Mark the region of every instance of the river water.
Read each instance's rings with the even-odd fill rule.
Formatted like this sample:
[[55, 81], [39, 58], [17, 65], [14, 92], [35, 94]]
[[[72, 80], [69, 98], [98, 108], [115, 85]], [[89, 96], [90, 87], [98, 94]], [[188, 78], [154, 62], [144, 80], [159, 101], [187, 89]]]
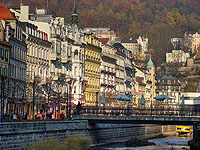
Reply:
[[188, 141], [192, 139], [192, 137], [184, 137], [168, 136], [170, 137], [160, 138], [151, 139], [148, 141], [153, 142], [157, 145], [152, 146], [138, 147], [132, 147], [126, 148], [128, 147], [122, 147], [108, 148], [110, 147], [103, 149], [106, 150], [168, 150], [172, 149], [172, 147], [176, 150], [189, 150]]

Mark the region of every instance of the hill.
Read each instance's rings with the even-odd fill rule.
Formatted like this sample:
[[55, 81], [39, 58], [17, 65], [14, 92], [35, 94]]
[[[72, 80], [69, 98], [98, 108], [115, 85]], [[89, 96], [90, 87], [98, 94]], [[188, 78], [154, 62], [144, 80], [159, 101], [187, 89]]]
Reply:
[[[169, 41], [171, 37], [183, 37], [184, 32], [200, 32], [200, 0], [133, 0], [76, 0], [77, 11], [79, 15], [79, 27], [83, 28], [86, 27], [109, 27], [117, 33], [119, 37], [123, 39], [127, 39], [131, 38], [136, 39], [140, 35], [148, 36], [150, 42], [149, 47], [152, 51], [153, 59], [154, 63], [158, 65], [165, 60], [165, 53], [171, 50], [167, 47], [169, 47]], [[48, 9], [49, 13], [53, 13], [55, 15], [64, 17], [67, 23], [71, 23], [71, 14], [73, 6], [73, 0], [48, 0]], [[27, 0], [23, 3], [30, 6], [33, 12], [36, 7], [42, 8], [47, 6], [47, 0]], [[7, 7], [14, 7], [19, 6], [19, 0], [1, 0]]]

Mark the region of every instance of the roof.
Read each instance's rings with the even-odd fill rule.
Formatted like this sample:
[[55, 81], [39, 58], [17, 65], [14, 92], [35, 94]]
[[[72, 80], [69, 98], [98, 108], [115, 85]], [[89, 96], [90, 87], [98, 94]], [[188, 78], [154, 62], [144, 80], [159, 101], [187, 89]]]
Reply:
[[154, 68], [154, 65], [151, 59], [151, 58], [150, 56], [149, 62], [147, 64], [147, 68], [148, 70], [152, 68], [153, 66]]
[[124, 49], [124, 46], [120, 43], [116, 43], [112, 45], [114, 46], [113, 47], [117, 48]]
[[12, 46], [6, 41], [0, 41], [0, 44], [10, 47]]
[[104, 45], [105, 44], [108, 42], [109, 38], [100, 38], [98, 39], [100, 43], [101, 41]]
[[137, 40], [125, 40], [127, 39], [123, 40], [122, 39], [121, 43], [137, 43]]
[[9, 20], [16, 20], [16, 19], [9, 10], [9, 9], [5, 7], [5, 6], [0, 3], [0, 19]]
[[176, 79], [176, 78], [170, 75], [164, 75], [160, 78], [163, 79], [173, 80]]

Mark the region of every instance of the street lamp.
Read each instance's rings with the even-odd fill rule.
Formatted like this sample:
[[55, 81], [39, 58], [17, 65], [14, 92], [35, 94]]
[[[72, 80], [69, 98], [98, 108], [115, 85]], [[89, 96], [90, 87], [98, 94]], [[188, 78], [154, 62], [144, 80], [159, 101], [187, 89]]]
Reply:
[[[71, 78], [70, 78], [68, 82], [67, 81], [68, 85], [67, 88], [68, 86], [67, 93], [67, 108], [68, 106], [68, 99], [69, 101], [69, 110], [67, 112], [67, 116], [68, 120], [71, 120], [71, 99], [72, 93], [71, 95], [72, 91], [72, 87], [75, 79]], [[69, 100], [68, 97], [68, 95], [69, 96]], [[69, 95], [70, 94], [70, 97]]]
[[[35, 90], [36, 86], [35, 75], [35, 71], [31, 70], [32, 71], [27, 71], [27, 72], [31, 72], [31, 80], [29, 80], [29, 82], [33, 82], [33, 86], [32, 84], [33, 90], [33, 94], [32, 107], [32, 118], [34, 121], [34, 114], [35, 100]], [[32, 73], [33, 71], [33, 79], [32, 77]]]

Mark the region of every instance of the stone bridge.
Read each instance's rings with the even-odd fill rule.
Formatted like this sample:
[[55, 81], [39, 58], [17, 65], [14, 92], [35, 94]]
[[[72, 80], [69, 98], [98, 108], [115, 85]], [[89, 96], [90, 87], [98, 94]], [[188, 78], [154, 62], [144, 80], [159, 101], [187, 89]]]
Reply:
[[179, 117], [161, 116], [107, 116], [89, 115], [75, 115], [74, 117], [73, 115], [73, 120], [88, 120], [89, 124], [104, 123], [115, 123], [120, 124], [118, 123], [127, 124], [155, 124], [172, 125], [193, 125], [200, 122], [200, 117]]

